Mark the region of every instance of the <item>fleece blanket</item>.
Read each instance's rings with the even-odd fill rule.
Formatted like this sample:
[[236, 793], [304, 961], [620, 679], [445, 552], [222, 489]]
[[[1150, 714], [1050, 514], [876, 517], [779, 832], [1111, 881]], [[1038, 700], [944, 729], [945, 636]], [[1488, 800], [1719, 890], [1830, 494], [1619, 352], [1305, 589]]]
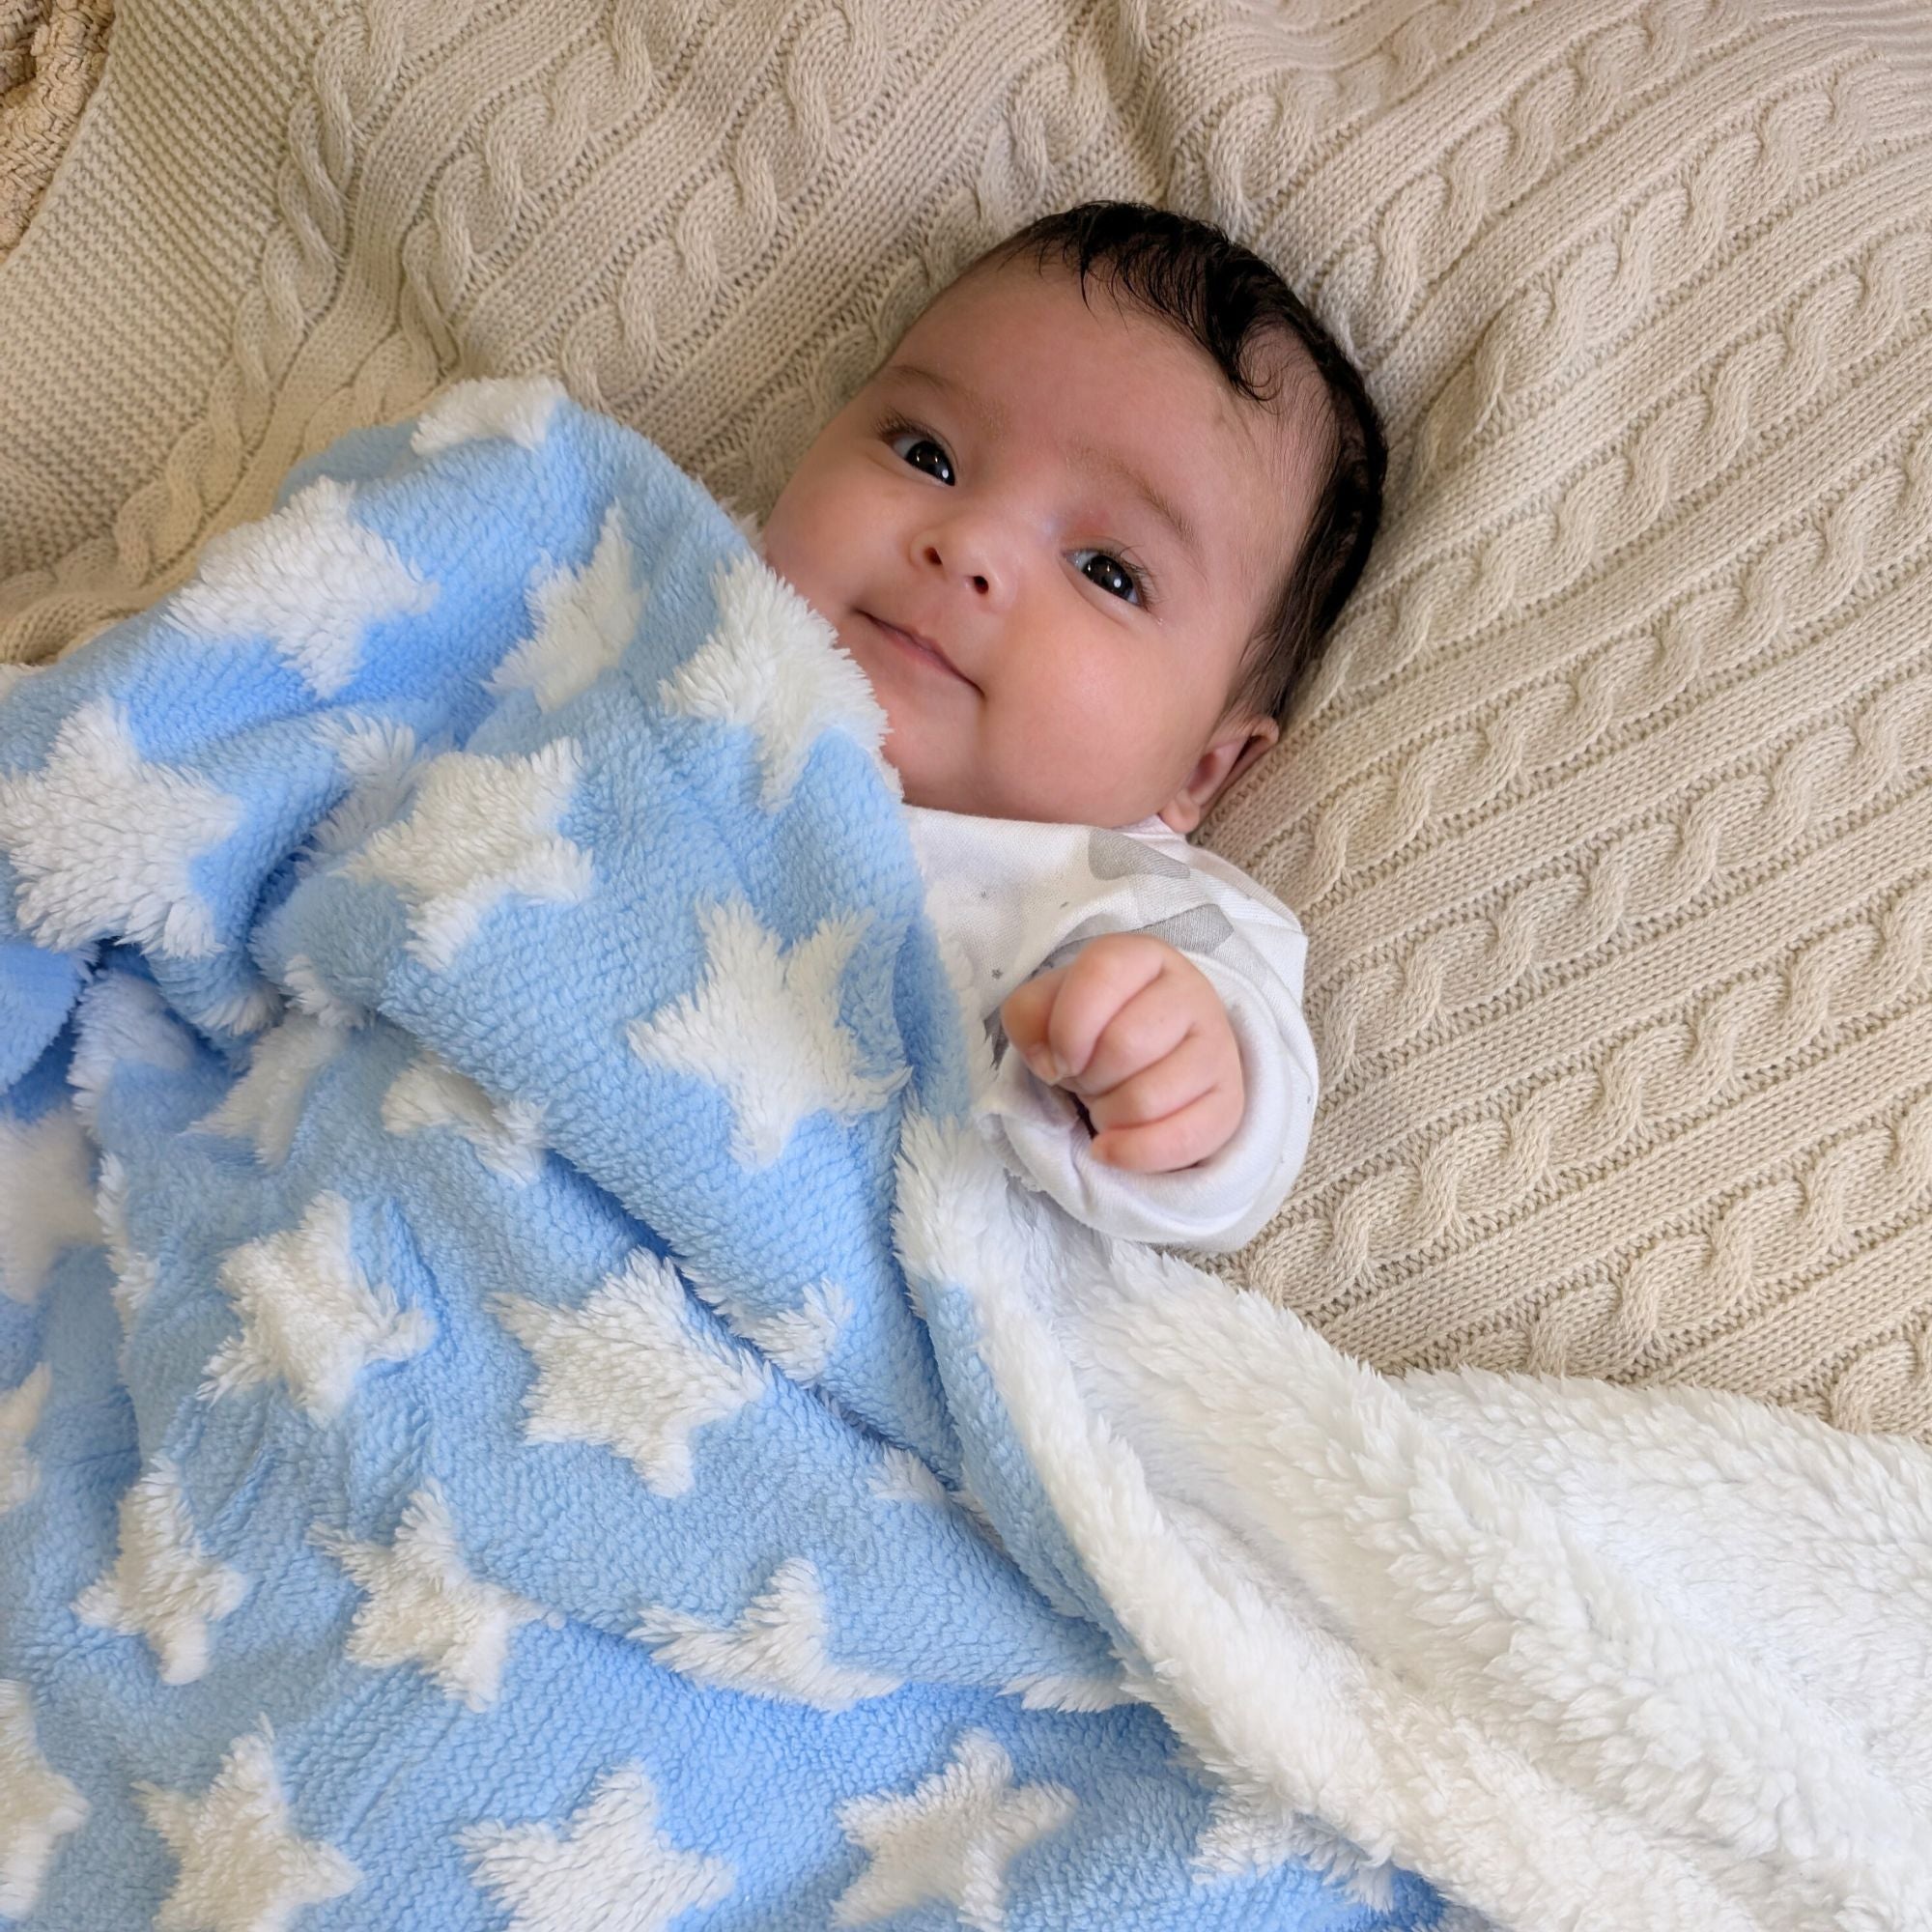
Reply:
[[1179, 1259], [1099, 1239], [1009, 1179], [972, 1125], [987, 1060], [927, 920], [864, 679], [714, 503], [649, 443], [535, 384], [463, 384], [412, 424], [350, 436], [290, 477], [274, 517], [218, 539], [166, 602], [0, 691], [0, 1919], [54, 1927], [1900, 1927], [1932, 1924], [1932, 1487], [1925, 1452], [1728, 1402], [1467, 1375], [1388, 1383]]

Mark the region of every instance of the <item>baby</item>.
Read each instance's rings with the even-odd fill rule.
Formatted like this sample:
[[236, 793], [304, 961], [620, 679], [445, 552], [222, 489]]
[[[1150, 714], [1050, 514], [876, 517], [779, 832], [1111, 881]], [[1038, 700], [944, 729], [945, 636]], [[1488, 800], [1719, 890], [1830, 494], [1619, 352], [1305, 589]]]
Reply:
[[1112, 1235], [1226, 1251], [1249, 1239], [1278, 1208], [1300, 1163], [1317, 1093], [1313, 1052], [1299, 1005], [1304, 939], [1291, 912], [1236, 869], [1186, 841], [1218, 793], [1273, 743], [1296, 686], [1362, 567], [1378, 517], [1385, 454], [1379, 424], [1357, 372], [1275, 272], [1211, 226], [1134, 204], [1092, 204], [1036, 222], [976, 261], [923, 311], [867, 384], [820, 433], [781, 493], [763, 530], [763, 555], [831, 622], [881, 702], [935, 923], [959, 946], [988, 1021], [997, 1010], [1005, 1050], [986, 1119], [1017, 1166], [1080, 1218]]

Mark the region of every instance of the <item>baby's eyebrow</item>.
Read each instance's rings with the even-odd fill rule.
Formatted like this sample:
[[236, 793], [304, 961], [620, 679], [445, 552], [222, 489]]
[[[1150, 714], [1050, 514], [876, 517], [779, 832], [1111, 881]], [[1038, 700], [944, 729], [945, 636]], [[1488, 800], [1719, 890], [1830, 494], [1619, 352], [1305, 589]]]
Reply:
[[881, 373], [887, 377], [904, 378], [930, 388], [977, 416], [987, 427], [997, 433], [1005, 430], [1010, 418], [1005, 409], [996, 402], [969, 391], [953, 380], [921, 365], [906, 363], [892, 363]]
[[1117, 482], [1136, 496], [1170, 527], [1188, 559], [1199, 567], [1202, 553], [1192, 525], [1182, 509], [1144, 472], [1115, 453], [1080, 443], [1071, 452], [1083, 466], [1110, 473]]

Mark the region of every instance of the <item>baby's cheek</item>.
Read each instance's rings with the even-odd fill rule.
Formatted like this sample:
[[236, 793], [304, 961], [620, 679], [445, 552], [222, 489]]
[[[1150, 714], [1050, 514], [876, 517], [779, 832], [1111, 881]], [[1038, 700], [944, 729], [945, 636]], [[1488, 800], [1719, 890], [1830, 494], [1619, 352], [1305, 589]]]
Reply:
[[782, 497], [764, 526], [759, 546], [760, 554], [768, 565], [810, 601], [813, 602], [809, 556], [795, 539], [794, 517]]
[[767, 562], [811, 600], [813, 589], [823, 589], [828, 565], [838, 554], [838, 533], [851, 520], [838, 515], [838, 492], [810, 456], [783, 488], [764, 526], [763, 554]]

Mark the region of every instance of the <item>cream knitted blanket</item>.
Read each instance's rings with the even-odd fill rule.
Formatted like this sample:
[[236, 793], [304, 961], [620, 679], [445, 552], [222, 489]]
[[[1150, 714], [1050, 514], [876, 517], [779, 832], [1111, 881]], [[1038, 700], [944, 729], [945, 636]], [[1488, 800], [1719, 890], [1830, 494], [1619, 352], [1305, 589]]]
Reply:
[[0, 0], [0, 260], [17, 243], [56, 169], [103, 68], [114, 0]]
[[1230, 1269], [1382, 1368], [1466, 1362], [1739, 1389], [1863, 1428], [1932, 1433], [1932, 27], [1909, 0], [1780, 7], [1768, 0], [1248, 5], [1245, 0], [759, 0], [491, 7], [453, 0], [125, 0], [101, 85], [26, 236], [0, 267], [0, 657], [43, 657], [180, 581], [205, 536], [263, 511], [288, 464], [353, 424], [404, 414], [449, 375], [555, 370], [580, 399], [640, 425], [721, 492], [762, 510], [812, 431], [934, 287], [977, 245], [1042, 208], [1101, 192], [1159, 198], [1210, 214], [1282, 263], [1356, 350], [1389, 416], [1397, 459], [1388, 533], [1296, 730], [1210, 827], [1211, 841], [1302, 911], [1327, 1095], [1305, 1176], [1281, 1216]]

